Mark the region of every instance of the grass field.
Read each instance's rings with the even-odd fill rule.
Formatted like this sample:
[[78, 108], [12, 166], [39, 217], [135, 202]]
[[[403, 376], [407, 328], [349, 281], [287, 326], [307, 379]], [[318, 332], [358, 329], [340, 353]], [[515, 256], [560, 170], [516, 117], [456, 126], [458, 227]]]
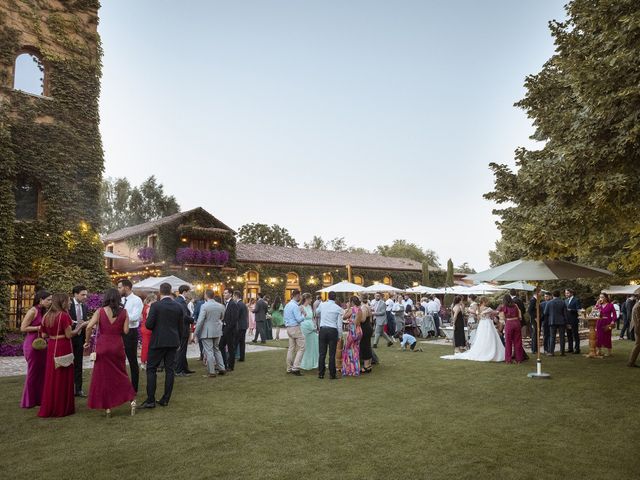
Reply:
[[554, 376], [548, 381], [529, 380], [525, 374], [535, 368], [532, 360], [521, 366], [440, 360], [437, 356], [451, 352], [449, 347], [427, 346], [424, 353], [401, 352], [396, 348], [378, 348], [382, 363], [371, 375], [353, 379], [320, 380], [311, 372], [301, 378], [284, 374], [284, 350], [250, 354], [231, 376], [213, 379], [202, 378], [203, 366], [191, 378], [177, 378], [170, 407], [144, 411], [131, 418], [125, 405], [115, 411], [112, 419], [105, 419], [103, 412], [88, 410], [84, 399], [77, 402], [77, 414], [63, 419], [38, 419], [35, 412], [18, 409], [23, 377], [0, 378], [1, 465], [3, 479], [108, 479], [370, 479], [640, 479], [640, 463], [636, 449], [640, 436], [640, 370], [624, 366], [632, 342], [616, 342], [612, 359], [592, 360], [572, 355], [545, 360], [544, 369]]

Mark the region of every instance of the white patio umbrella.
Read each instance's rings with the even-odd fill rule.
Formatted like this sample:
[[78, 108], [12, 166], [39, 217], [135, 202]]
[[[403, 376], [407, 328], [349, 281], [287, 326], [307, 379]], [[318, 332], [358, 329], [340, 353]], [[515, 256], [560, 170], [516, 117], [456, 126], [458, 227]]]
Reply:
[[522, 281], [517, 281], [511, 283], [500, 285], [501, 288], [510, 290], [514, 289], [518, 291], [526, 291], [528, 292], [535, 291], [537, 287], [535, 285]]
[[447, 286], [437, 289], [432, 293], [438, 294], [442, 294], [467, 295], [474, 292], [470, 291], [470, 287], [463, 286], [459, 285], [456, 285], [451, 287]]
[[345, 280], [340, 282], [333, 285], [328, 286], [318, 291], [318, 292], [327, 293], [332, 291], [338, 293], [352, 293], [363, 292], [365, 289], [365, 287], [349, 282]]
[[[478, 273], [467, 276], [480, 281], [522, 281], [526, 280], [535, 281], [570, 279], [583, 278], [594, 278], [614, 275], [607, 270], [559, 260], [527, 260], [521, 259]], [[550, 374], [542, 372], [540, 352], [540, 302], [539, 295], [537, 295], [537, 313], [536, 317], [538, 342], [537, 355], [537, 371], [527, 375], [531, 378], [550, 378]]]
[[384, 284], [373, 284], [363, 289], [362, 292], [367, 293], [396, 293], [403, 292], [404, 290], [388, 285]]
[[178, 277], [171, 275], [172, 276], [156, 277], [150, 277], [143, 280], [133, 285], [132, 289], [140, 291], [158, 291], [161, 284], [164, 283], [168, 283], [172, 286], [172, 291], [178, 290], [181, 285], [188, 285], [191, 289], [194, 286]]
[[113, 259], [126, 259], [127, 257], [122, 256], [112, 253], [114, 252], [105, 251], [103, 254], [104, 258]]
[[434, 288], [420, 285], [419, 286], [413, 287], [406, 290], [404, 291], [408, 293], [419, 294], [433, 294], [438, 293], [439, 289]]
[[493, 294], [498, 293], [505, 290], [505, 286], [499, 286], [488, 283], [483, 283], [469, 287], [468, 294], [485, 295], [489, 295]]
[[640, 293], [640, 285], [612, 285], [605, 289], [601, 292], [611, 295], [634, 295]]

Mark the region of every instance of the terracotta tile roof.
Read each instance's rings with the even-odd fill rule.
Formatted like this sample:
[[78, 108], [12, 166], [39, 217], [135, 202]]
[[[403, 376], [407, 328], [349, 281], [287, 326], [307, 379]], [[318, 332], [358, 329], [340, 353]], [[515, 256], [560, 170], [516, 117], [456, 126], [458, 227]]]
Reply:
[[238, 243], [236, 253], [238, 263], [261, 263], [296, 265], [312, 265], [338, 267], [344, 267], [348, 264], [353, 267], [383, 270], [398, 270], [421, 271], [422, 266], [419, 262], [404, 258], [387, 257], [375, 254], [356, 253], [306, 249], [284, 247], [265, 245], [246, 244]]
[[141, 235], [151, 233], [160, 227], [179, 219], [188, 217], [190, 215], [199, 211], [203, 212], [208, 215], [219, 225], [223, 228], [234, 233], [232, 229], [227, 226], [205, 210], [200, 207], [194, 209], [178, 213], [152, 221], [124, 228], [110, 233], [101, 239], [105, 242], [110, 242], [123, 240], [133, 236]]

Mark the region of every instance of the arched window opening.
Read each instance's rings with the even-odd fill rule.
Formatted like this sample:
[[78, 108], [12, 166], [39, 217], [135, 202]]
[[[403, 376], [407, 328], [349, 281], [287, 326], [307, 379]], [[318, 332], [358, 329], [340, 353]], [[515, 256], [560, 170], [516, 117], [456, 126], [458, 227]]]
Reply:
[[28, 51], [18, 55], [15, 62], [14, 77], [14, 89], [28, 93], [42, 96], [46, 95], [45, 83], [46, 72], [44, 64], [39, 56], [34, 52]]
[[288, 274], [287, 272], [287, 287], [290, 288], [299, 288], [299, 278], [298, 274], [293, 272], [289, 272]]
[[16, 206], [15, 211], [15, 220], [35, 220], [41, 217], [42, 203], [40, 185], [32, 179], [26, 176], [19, 176], [14, 187], [14, 194]]
[[322, 282], [324, 287], [329, 286], [333, 284], [333, 277], [331, 273], [324, 273], [322, 277]]
[[386, 285], [392, 286], [392, 278], [389, 276], [385, 276], [383, 279], [383, 283]]
[[256, 271], [249, 271], [246, 273], [247, 283], [250, 283], [255, 284], [259, 283], [259, 273]]
[[357, 285], [364, 285], [364, 277], [361, 275], [354, 275], [353, 278], [353, 283], [355, 283]]

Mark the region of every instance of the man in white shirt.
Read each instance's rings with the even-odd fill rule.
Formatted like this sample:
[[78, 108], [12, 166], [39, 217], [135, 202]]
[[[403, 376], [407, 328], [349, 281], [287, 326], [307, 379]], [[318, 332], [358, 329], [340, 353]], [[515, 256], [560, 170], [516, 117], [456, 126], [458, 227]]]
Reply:
[[434, 295], [432, 295], [430, 300], [427, 304], [427, 314], [431, 315], [434, 321], [436, 330], [436, 336], [439, 337], [440, 335], [440, 319], [439, 315], [441, 304], [438, 298]]
[[336, 379], [337, 377], [335, 358], [338, 340], [342, 333], [342, 322], [344, 311], [340, 306], [335, 303], [336, 292], [329, 292], [327, 301], [321, 303], [318, 308], [320, 316], [319, 348], [318, 377], [323, 380], [326, 366], [325, 363], [328, 346], [329, 352], [329, 370], [331, 379]]
[[139, 369], [137, 356], [138, 338], [138, 331], [142, 315], [143, 303], [141, 299], [132, 292], [132, 282], [126, 278], [118, 282], [118, 290], [122, 298], [122, 304], [129, 316], [129, 333], [123, 336], [123, 340], [126, 356], [130, 366], [132, 386], [136, 392], [138, 391], [139, 377]]

